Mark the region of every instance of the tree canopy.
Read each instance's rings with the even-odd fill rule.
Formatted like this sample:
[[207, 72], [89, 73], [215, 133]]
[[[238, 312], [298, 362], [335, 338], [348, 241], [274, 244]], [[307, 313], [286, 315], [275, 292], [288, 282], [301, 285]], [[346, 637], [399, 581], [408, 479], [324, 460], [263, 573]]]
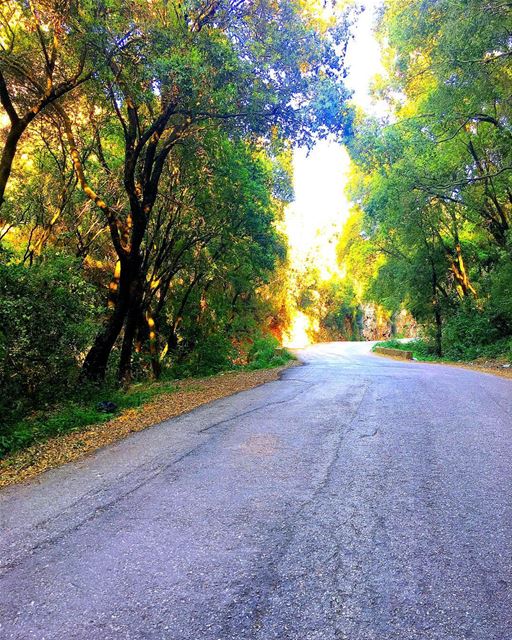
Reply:
[[329, 135], [344, 137], [351, 129], [352, 115], [344, 82], [344, 53], [348, 36], [347, 20], [305, 0], [142, 0], [93, 2], [86, 0], [9, 0], [0, 6], [0, 92], [2, 135], [0, 170], [1, 303], [0, 375], [17, 407], [5, 407], [5, 416], [15, 419], [30, 409], [73, 393], [74, 388], [116, 377], [125, 384], [137, 377], [205, 373], [249, 361], [256, 341], [280, 335], [286, 322], [286, 294], [281, 276], [286, 270], [286, 242], [279, 230], [283, 209], [292, 197], [291, 158], [293, 144], [309, 146]]
[[388, 115], [382, 119], [359, 114], [350, 148], [357, 168], [351, 194], [363, 212], [363, 233], [352, 247], [342, 249], [344, 259], [354, 260], [354, 253], [369, 251], [381, 259], [380, 269], [367, 279], [367, 296], [394, 310], [404, 305], [432, 334], [437, 352], [459, 357], [466, 348], [476, 355], [496, 341], [505, 344], [511, 334], [510, 306], [503, 301], [510, 295], [512, 176], [510, 113], [511, 7], [506, 3], [453, 0], [399, 2], [389, 0], [378, 24], [387, 62], [385, 75], [376, 84], [376, 92], [388, 102]]
[[[305, 312], [319, 339], [360, 339], [418, 324], [431, 350], [452, 358], [512, 353], [512, 293], [511, 8], [508, 3], [467, 0], [387, 0], [376, 27], [384, 55], [384, 71], [372, 88], [387, 110], [380, 117], [357, 110], [345, 85], [345, 58], [353, 6], [343, 11], [312, 0], [103, 0], [8, 0], [0, 6], [0, 114], [2, 148], [0, 162], [0, 368], [5, 420], [10, 424], [34, 411], [97, 385], [130, 384], [133, 380], [207, 373], [247, 364], [274, 353], [295, 314]], [[325, 137], [346, 143], [354, 166], [349, 188], [353, 207], [337, 243], [338, 269], [330, 281], [324, 278], [312, 255], [300, 271], [288, 261], [282, 214], [293, 198], [292, 154], [295, 146], [310, 147]]]

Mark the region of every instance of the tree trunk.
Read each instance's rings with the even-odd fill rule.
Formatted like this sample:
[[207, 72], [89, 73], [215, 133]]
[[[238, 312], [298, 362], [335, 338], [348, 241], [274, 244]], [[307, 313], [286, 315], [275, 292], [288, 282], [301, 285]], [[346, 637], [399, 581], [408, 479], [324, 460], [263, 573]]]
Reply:
[[438, 304], [436, 301], [434, 310], [435, 322], [435, 345], [436, 354], [439, 358], [443, 355], [442, 346], [442, 317], [439, 308]]
[[168, 341], [169, 349], [169, 350], [175, 351], [178, 345], [177, 325], [176, 323], [171, 329], [169, 333]]
[[145, 317], [148, 328], [149, 348], [152, 371], [153, 377], [157, 380], [160, 378], [162, 370], [160, 355], [158, 347], [158, 332], [157, 323], [148, 310]]
[[431, 254], [429, 258], [431, 269], [432, 301], [434, 313], [435, 327], [435, 350], [438, 357], [442, 357], [442, 317], [439, 302], [438, 290], [439, 288], [438, 278], [434, 260]]
[[133, 279], [130, 289], [130, 297], [129, 308], [127, 314], [126, 323], [121, 351], [118, 373], [118, 378], [125, 386], [130, 384], [132, 380], [132, 362], [134, 342], [140, 322], [140, 320], [143, 316], [141, 308], [142, 304], [142, 287], [140, 277], [140, 262], [135, 260], [133, 272]]
[[162, 372], [162, 366], [159, 357], [152, 354], [151, 357], [151, 362], [153, 378], [156, 380], [159, 380], [161, 376]]
[[14, 124], [13, 124], [7, 136], [0, 161], [0, 206], [3, 204], [5, 191], [11, 172], [14, 159], [18, 143], [27, 126], [23, 120], [20, 120]]
[[134, 284], [138, 275], [137, 267], [138, 260], [121, 260], [118, 295], [115, 300], [113, 312], [98, 335], [83, 364], [83, 377], [89, 380], [100, 382], [104, 380], [110, 355], [113, 348], [121, 332], [133, 301]]
[[109, 358], [113, 347], [121, 331], [125, 321], [128, 307], [128, 299], [123, 296], [123, 299], [118, 298], [114, 311], [97, 337], [93, 345], [89, 351], [83, 364], [82, 375], [85, 379], [97, 382], [102, 382], [105, 378]]
[[118, 373], [118, 379], [124, 386], [128, 386], [132, 380], [132, 361], [134, 340], [138, 324], [139, 308], [138, 302], [134, 300], [128, 312], [126, 322], [122, 345]]

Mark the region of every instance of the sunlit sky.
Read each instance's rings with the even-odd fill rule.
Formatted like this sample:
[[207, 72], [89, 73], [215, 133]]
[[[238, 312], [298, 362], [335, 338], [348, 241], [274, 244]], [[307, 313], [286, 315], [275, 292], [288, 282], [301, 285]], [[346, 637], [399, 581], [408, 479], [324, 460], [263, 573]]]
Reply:
[[[335, 255], [336, 237], [348, 215], [349, 204], [344, 193], [351, 161], [345, 149], [334, 142], [322, 141], [309, 154], [303, 149], [296, 149], [294, 153], [294, 176], [295, 200], [286, 210], [285, 221], [290, 248], [290, 258], [293, 266], [300, 268], [309, 256], [325, 279], [337, 272]], [[372, 30], [376, 8], [380, 6], [382, 0], [366, 0], [365, 11], [360, 14], [352, 29], [353, 37], [347, 49], [348, 76], [347, 85], [353, 92], [353, 99], [357, 106], [368, 112], [378, 113], [383, 106], [373, 102], [369, 94], [370, 85], [374, 76], [381, 71], [379, 46], [373, 35]]]

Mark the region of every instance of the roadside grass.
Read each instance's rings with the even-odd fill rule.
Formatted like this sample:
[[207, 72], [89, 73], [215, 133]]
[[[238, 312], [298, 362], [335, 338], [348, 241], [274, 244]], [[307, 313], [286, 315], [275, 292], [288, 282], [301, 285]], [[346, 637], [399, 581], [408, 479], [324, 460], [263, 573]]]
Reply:
[[[86, 390], [83, 400], [72, 400], [48, 409], [36, 412], [31, 416], [8, 426], [0, 436], [0, 459], [10, 454], [28, 447], [37, 442], [43, 441], [49, 438], [80, 430], [93, 424], [98, 424], [109, 421], [115, 415], [127, 409], [139, 407], [161, 394], [170, 393], [176, 389], [176, 385], [171, 382], [165, 381], [157, 383], [140, 383], [132, 385], [128, 390], [114, 389]], [[113, 402], [117, 408], [112, 411], [102, 411], [98, 405], [103, 402]]]
[[432, 361], [441, 360], [440, 358], [436, 357], [428, 343], [421, 339], [416, 339], [405, 342], [395, 339], [389, 339], [391, 340], [382, 341], [377, 343], [373, 346], [372, 351], [375, 351], [376, 347], [381, 347], [397, 349], [405, 351], [412, 351], [414, 359], [425, 361]]
[[419, 361], [451, 363], [472, 364], [479, 366], [507, 367], [512, 361], [512, 355], [509, 337], [486, 345], [463, 345], [459, 343], [445, 347], [445, 354], [441, 357], [437, 356], [432, 345], [426, 340], [421, 337], [405, 342], [395, 339], [379, 342], [374, 345], [373, 352], [377, 346], [408, 351], [412, 351], [414, 359]]
[[[8, 425], [0, 426], [0, 460], [45, 440], [73, 432], [79, 432], [93, 425], [97, 425], [107, 422], [124, 411], [141, 407], [160, 396], [171, 394], [178, 389], [177, 383], [183, 378], [177, 378], [172, 376], [159, 382], [150, 381], [135, 383], [125, 390], [117, 388], [84, 388], [81, 399], [73, 399], [34, 413], [23, 419]], [[296, 358], [284, 349], [262, 345], [261, 350], [253, 352], [251, 360], [247, 365], [234, 367], [229, 372], [248, 371], [277, 368]], [[208, 375], [185, 376], [192, 383], [185, 389], [194, 391], [194, 378], [201, 379], [218, 376], [228, 371], [222, 371]], [[117, 406], [112, 412], [100, 409], [100, 403], [112, 403]]]

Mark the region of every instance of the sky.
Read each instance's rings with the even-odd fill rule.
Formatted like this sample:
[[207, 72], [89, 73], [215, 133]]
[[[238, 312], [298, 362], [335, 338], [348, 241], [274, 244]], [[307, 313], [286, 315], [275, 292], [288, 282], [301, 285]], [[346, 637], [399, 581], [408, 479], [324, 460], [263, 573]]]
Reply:
[[[295, 149], [294, 154], [294, 178], [295, 200], [288, 208], [285, 215], [285, 224], [290, 246], [290, 258], [292, 265], [299, 268], [311, 254], [323, 278], [327, 279], [338, 271], [335, 258], [336, 234], [340, 232], [348, 215], [350, 205], [344, 193], [350, 167], [350, 160], [346, 150], [340, 145], [331, 141], [320, 141], [309, 154], [303, 149]], [[368, 112], [379, 113], [382, 109], [382, 105], [374, 103], [368, 92], [373, 77], [382, 70], [379, 46], [372, 33], [375, 10], [381, 4], [381, 0], [366, 0], [366, 9], [358, 18], [353, 27], [353, 38], [348, 45], [346, 62], [348, 66], [347, 86], [353, 91], [353, 99], [356, 105]]]

